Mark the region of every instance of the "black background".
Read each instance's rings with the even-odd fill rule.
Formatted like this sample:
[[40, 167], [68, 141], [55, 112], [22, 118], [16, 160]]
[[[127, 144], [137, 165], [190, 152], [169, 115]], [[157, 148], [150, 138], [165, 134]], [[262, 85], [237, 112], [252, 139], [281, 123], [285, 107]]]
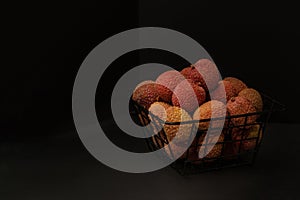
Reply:
[[[298, 115], [299, 110], [298, 101], [299, 92], [297, 81], [300, 70], [297, 61], [298, 53], [297, 48], [299, 43], [297, 26], [298, 22], [293, 5], [244, 3], [212, 2], [193, 1], [186, 3], [182, 3], [174, 1], [142, 2], [133, 1], [127, 2], [115, 1], [100, 3], [44, 4], [31, 3], [25, 3], [7, 6], [6, 18], [3, 29], [4, 35], [4, 62], [2, 66], [2, 83], [3, 99], [1, 116], [2, 128], [9, 129], [31, 130], [26, 135], [37, 132], [42, 128], [49, 130], [58, 127], [72, 126], [71, 97], [73, 84], [77, 71], [85, 57], [95, 46], [105, 39], [117, 33], [131, 28], [147, 26], [157, 26], [174, 29], [188, 35], [200, 43], [210, 54], [218, 66], [223, 76], [235, 76], [243, 80], [250, 86], [258, 89], [278, 100], [287, 106], [287, 111], [271, 118], [275, 122], [297, 123], [300, 119]], [[131, 58], [126, 60], [133, 65], [139, 64]], [[115, 73], [119, 72], [117, 67]]]
[[[3, 20], [1, 31], [4, 35], [2, 46], [3, 51], [1, 87], [2, 95], [1, 102], [1, 123], [0, 144], [10, 149], [17, 141], [26, 143], [32, 139], [42, 140], [47, 143], [65, 135], [78, 141], [72, 119], [72, 89], [76, 74], [83, 60], [94, 47], [107, 38], [115, 34], [132, 28], [148, 26], [157, 26], [177, 30], [191, 37], [200, 43], [210, 54], [218, 66], [222, 76], [235, 76], [245, 81], [249, 86], [260, 90], [286, 105], [286, 112], [275, 113], [271, 119], [273, 123], [300, 123], [298, 115], [300, 109], [298, 98], [300, 91], [298, 87], [298, 78], [300, 70], [298, 65], [299, 49], [299, 38], [297, 6], [285, 2], [280, 4], [264, 2], [256, 3], [252, 2], [202, 1], [126, 1], [84, 2], [78, 3], [51, 3], [21, 2], [4, 5]], [[158, 55], [152, 52], [144, 52], [126, 57], [119, 61], [133, 66], [145, 62], [152, 62], [154, 58], [166, 64], [174, 64], [160, 51]], [[124, 72], [112, 65], [111, 70], [102, 80], [98, 86], [105, 85], [103, 95], [109, 95], [114, 82], [109, 83], [113, 74], [116, 78]], [[103, 109], [101, 114], [105, 120], [109, 118], [109, 111]], [[105, 100], [99, 99], [98, 104], [105, 107]], [[8, 158], [12, 151], [6, 149]], [[41, 158], [37, 155], [35, 158], [37, 161]], [[81, 151], [83, 147], [75, 147]], [[19, 163], [22, 165], [23, 156]]]
[[[4, 122], [2, 127], [9, 131], [8, 137], [22, 137], [26, 131], [26, 137], [31, 135], [44, 135], [54, 130], [66, 127], [73, 127], [71, 106], [72, 98], [72, 89], [76, 74], [82, 62], [89, 52], [98, 44], [107, 38], [122, 31], [138, 26], [138, 5], [137, 1], [124, 2], [122, 1], [110, 1], [102, 3], [65, 3], [51, 4], [25, 3], [14, 5], [8, 5], [7, 20], [5, 24], [5, 41], [6, 47], [5, 66], [3, 66], [3, 82], [2, 86], [4, 91], [3, 99], [4, 101], [2, 115], [1, 117]], [[40, 133], [41, 128], [44, 131]]]

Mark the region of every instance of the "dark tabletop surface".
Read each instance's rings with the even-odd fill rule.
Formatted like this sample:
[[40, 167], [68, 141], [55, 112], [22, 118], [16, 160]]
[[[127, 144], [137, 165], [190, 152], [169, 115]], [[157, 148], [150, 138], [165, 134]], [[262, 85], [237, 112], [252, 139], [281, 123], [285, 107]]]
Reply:
[[26, 141], [2, 142], [0, 148], [1, 157], [0, 164], [0, 199], [6, 200], [11, 199], [28, 199], [32, 200], [39, 199], [124, 199], [213, 199], [299, 199], [298, 194], [300, 171], [300, 165], [298, 152], [300, 152], [300, 138], [299, 131], [300, 125], [292, 124], [269, 124], [260, 150], [254, 166], [246, 166], [186, 176], [181, 176], [171, 168], [167, 167], [158, 171], [144, 174], [132, 174], [115, 171], [95, 160], [84, 148], [74, 131], [47, 137], [37, 137]]

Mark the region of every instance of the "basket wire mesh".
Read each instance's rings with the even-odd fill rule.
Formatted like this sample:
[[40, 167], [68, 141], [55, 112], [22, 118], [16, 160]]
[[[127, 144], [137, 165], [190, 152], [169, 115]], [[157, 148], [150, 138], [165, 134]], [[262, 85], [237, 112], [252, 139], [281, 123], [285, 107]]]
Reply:
[[[275, 111], [282, 111], [286, 108], [282, 104], [268, 96], [261, 93], [264, 105], [264, 109], [260, 112], [250, 113], [239, 115], [230, 115], [226, 116], [225, 123], [221, 134], [223, 138], [221, 141], [214, 142], [209, 142], [210, 139], [214, 140], [213, 135], [208, 134], [207, 129], [199, 130], [197, 125], [202, 122], [206, 122], [216, 120], [220, 120], [220, 118], [194, 120], [182, 122], [165, 122], [132, 100], [130, 102], [130, 113], [134, 121], [141, 126], [147, 126], [150, 122], [150, 118], [153, 119], [152, 126], [148, 126], [144, 133], [146, 135], [153, 135], [145, 139], [149, 151], [155, 151], [168, 145], [169, 153], [167, 156], [174, 156], [172, 147], [170, 147], [168, 138], [164, 130], [163, 125], [169, 125], [174, 126], [182, 124], [192, 124], [192, 131], [197, 131], [195, 138], [189, 138], [194, 140], [191, 145], [181, 157], [171, 164], [171, 167], [178, 171], [181, 175], [191, 174], [231, 167], [235, 167], [245, 165], [253, 165], [259, 149], [264, 137], [266, 126], [270, 120], [271, 114]], [[209, 156], [210, 152], [203, 159], [195, 155], [202, 149], [205, 154], [208, 145], [215, 145], [212, 150], [216, 147], [218, 148], [217, 155]], [[236, 119], [243, 120], [243, 124], [236, 125], [231, 121]], [[252, 116], [257, 116], [257, 120], [250, 123], [248, 119]], [[205, 142], [202, 138], [207, 134], [208, 137], [205, 137]], [[221, 129], [218, 127], [213, 127], [212, 129]], [[153, 134], [157, 130], [161, 130], [155, 134]], [[248, 135], [250, 131], [251, 136]]]

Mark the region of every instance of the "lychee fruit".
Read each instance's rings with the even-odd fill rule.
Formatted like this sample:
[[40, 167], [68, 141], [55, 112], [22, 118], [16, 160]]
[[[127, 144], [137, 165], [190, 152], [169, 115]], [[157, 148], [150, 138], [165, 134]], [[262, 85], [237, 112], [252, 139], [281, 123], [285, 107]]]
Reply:
[[204, 79], [203, 78], [199, 72], [195, 67], [196, 66], [191, 65], [191, 66], [185, 68], [180, 72], [186, 79], [190, 79], [191, 80], [195, 83], [206, 88]]
[[[243, 140], [242, 143], [242, 150], [246, 151], [254, 149], [256, 146], [256, 144], [259, 144], [261, 142], [262, 138], [262, 128], [261, 130], [260, 125], [256, 124], [256, 125], [251, 126], [251, 128], [246, 130], [246, 139], [248, 140]], [[258, 141], [257, 139], [258, 137]]]
[[[188, 143], [191, 138], [190, 137], [192, 129], [192, 123], [180, 124], [176, 125], [172, 124], [168, 124], [168, 123], [173, 122], [180, 122], [191, 121], [192, 119], [188, 113], [185, 110], [175, 106], [172, 106], [167, 109], [166, 110], [167, 117], [166, 122], [163, 127], [163, 129], [169, 142], [172, 142], [167, 146], [165, 146], [165, 149], [166, 153], [170, 153], [170, 149], [169, 151], [168, 148], [171, 148], [172, 155], [176, 157], [180, 155], [177, 154], [184, 153], [182, 150], [186, 150], [187, 148]], [[176, 135], [176, 141], [171, 141], [173, 140]]]
[[[164, 127], [165, 132], [169, 141], [171, 141], [175, 136], [175, 135], [179, 136], [179, 140], [182, 139], [181, 141], [184, 141], [189, 136], [191, 132], [192, 125], [191, 123], [187, 123], [187, 124], [174, 125], [169, 124], [165, 124]], [[180, 108], [176, 106], [171, 106], [166, 110], [167, 114], [167, 117], [166, 122], [178, 122], [191, 121], [192, 119], [188, 113], [183, 109]]]
[[172, 106], [168, 104], [163, 102], [155, 102], [148, 108], [149, 112], [148, 116], [152, 123], [150, 124], [153, 132], [154, 133], [159, 135], [160, 139], [158, 139], [158, 144], [156, 141], [153, 135], [152, 139], [153, 143], [159, 148], [161, 148], [163, 145], [162, 141], [164, 136], [159, 133], [162, 129], [165, 121], [166, 121], [167, 117], [167, 112], [166, 110]]
[[202, 82], [202, 86], [206, 91], [210, 90], [211, 91], [215, 89], [217, 87], [218, 83], [221, 79], [217, 66], [216, 67], [215, 63], [208, 59], [201, 59], [194, 64], [193, 65], [196, 69], [201, 75], [204, 81], [205, 81], [204, 84]]
[[171, 70], [167, 71], [158, 76], [157, 80], [156, 78], [156, 83], [165, 87], [157, 87], [158, 92], [163, 100], [166, 102], [170, 103], [172, 99], [172, 95], [175, 88], [179, 83], [185, 79], [183, 75], [179, 72], [175, 70]]
[[241, 138], [246, 138], [248, 133], [245, 131], [248, 129], [242, 129], [237, 127], [233, 127], [230, 131], [230, 136], [231, 140], [226, 142], [224, 149], [224, 153], [225, 159], [233, 159], [237, 158], [238, 153], [241, 146], [240, 142], [239, 140], [243, 139]]
[[[258, 116], [253, 114], [253, 115], [250, 113], [255, 113], [256, 111], [255, 107], [254, 107], [250, 101], [243, 97], [241, 97], [237, 96], [239, 97], [234, 97], [230, 99], [227, 103], [227, 109], [231, 117], [231, 123], [232, 121], [233, 125], [238, 126], [250, 124], [255, 122], [258, 117]], [[242, 116], [237, 117], [233, 117], [236, 115], [241, 115], [244, 114], [249, 114], [249, 115], [241, 117]]]
[[252, 126], [247, 126], [245, 130], [245, 128], [235, 127], [233, 127], [230, 132], [231, 138], [234, 140], [244, 138], [248, 136], [247, 134], [249, 133], [246, 131], [248, 127], [249, 128]]
[[[148, 112], [152, 112], [150, 113], [165, 121], [167, 119], [167, 115], [166, 110], [170, 107], [172, 106], [164, 102], [155, 102], [152, 104], [151, 105], [148, 110], [150, 111]], [[152, 117], [153, 116], [149, 115], [150, 119], [152, 119]]]
[[221, 119], [215, 119], [211, 120], [212, 116], [214, 117], [212, 118], [226, 117], [226, 105], [223, 103], [219, 101], [215, 100], [211, 100], [203, 104], [199, 107], [196, 110], [193, 115], [193, 119], [196, 120], [202, 120], [206, 119], [209, 121], [200, 122], [198, 126], [199, 130], [205, 130], [209, 128], [209, 123], [211, 128], [222, 128], [224, 125], [224, 121]]
[[183, 108], [185, 110], [190, 113], [194, 112], [197, 107], [199, 107], [199, 105], [203, 104], [206, 98], [206, 93], [204, 89], [200, 86], [196, 84], [190, 79], [186, 79], [179, 83], [176, 87], [173, 92], [172, 99], [172, 104], [179, 107]]
[[235, 89], [236, 95], [234, 96], [237, 96], [240, 91], [248, 87], [247, 86], [244, 82], [243, 82], [237, 78], [233, 77], [227, 77], [222, 80], [227, 81], [229, 81], [234, 89]]
[[211, 99], [220, 101], [224, 103], [225, 103], [230, 99], [233, 97], [235, 97], [237, 93], [232, 85], [229, 81], [224, 81], [224, 80], [219, 82], [217, 87], [211, 94]]
[[262, 98], [260, 94], [257, 90], [250, 88], [246, 88], [239, 92], [238, 96], [243, 97], [247, 99], [253, 104], [257, 111], [257, 112], [261, 112], [263, 109], [263, 103]]
[[154, 102], [149, 108], [149, 115], [148, 113], [149, 118], [152, 122], [153, 127], [153, 131], [156, 133], [162, 129], [164, 123], [167, 119], [167, 112], [166, 110], [172, 106], [168, 104], [163, 102]]
[[[199, 158], [216, 158], [220, 156], [222, 152], [223, 146], [222, 142], [224, 141], [224, 136], [223, 134], [219, 135], [215, 135], [210, 133], [208, 134], [202, 134], [199, 139], [198, 146], [199, 144], [198, 150], [198, 154]], [[208, 136], [208, 138], [205, 138], [205, 136]], [[209, 154], [208, 152], [209, 150]], [[206, 154], [208, 155], [205, 155]]]
[[[161, 102], [155, 102], [150, 106], [149, 111], [152, 114], [158, 117], [166, 123], [162, 126], [169, 142], [176, 136], [174, 135], [178, 135], [178, 137], [182, 139], [185, 138], [190, 135], [192, 126], [192, 123], [182, 124], [170, 124], [168, 123], [178, 122], [178, 123], [186, 121], [191, 121], [192, 119], [188, 113], [183, 109], [180, 108], [176, 106], [171, 106], [165, 103]], [[152, 116], [150, 114], [149, 117], [152, 120], [154, 120]]]
[[135, 87], [134, 91], [135, 90], [142, 86], [142, 85], [151, 84], [155, 84], [155, 81], [151, 80], [146, 80], [141, 82]]
[[[256, 143], [259, 145], [262, 139], [262, 129], [261, 129], [259, 124], [254, 124], [256, 125], [251, 125], [250, 128], [246, 129], [241, 129], [235, 128], [232, 133], [232, 142], [230, 142], [233, 151], [231, 152], [234, 154], [238, 154], [240, 148], [240, 151], [246, 151], [254, 149], [256, 147]], [[257, 137], [259, 137], [258, 139], [257, 141]]]
[[189, 149], [189, 152], [185, 146], [182, 146], [175, 143], [170, 143], [168, 147], [167, 146], [164, 148], [167, 155], [171, 158], [177, 157], [179, 156], [178, 154], [183, 152], [183, 154], [177, 159], [189, 159], [193, 158], [195, 159], [196, 154], [195, 152], [191, 152]]
[[141, 86], [135, 89], [132, 96], [132, 99], [138, 103], [141, 106], [147, 109], [149, 108], [151, 104], [159, 100], [160, 98], [156, 88], [156, 84], [154, 83], [150, 83], [148, 84], [144, 84]]

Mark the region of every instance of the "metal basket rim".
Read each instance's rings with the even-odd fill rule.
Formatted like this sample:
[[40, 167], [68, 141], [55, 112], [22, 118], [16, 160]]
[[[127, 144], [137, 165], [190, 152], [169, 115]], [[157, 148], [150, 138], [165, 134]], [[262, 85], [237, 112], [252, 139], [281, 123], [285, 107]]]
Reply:
[[[273, 106], [269, 109], [264, 109], [263, 111], [257, 112], [247, 113], [236, 115], [230, 115], [229, 112], [227, 116], [225, 116], [225, 118], [226, 120], [236, 118], [253, 116], [254, 115], [261, 115], [278, 111], [283, 111], [286, 109], [285, 105], [265, 94], [261, 92], [259, 93], [265, 98], [269, 100], [274, 104], [272, 105], [278, 105], [276, 106], [280, 108], [274, 108], [274, 106]], [[146, 112], [161, 123], [163, 123], [166, 125], [174, 125], [187, 124], [191, 124], [203, 122], [213, 121], [220, 120], [224, 119], [224, 117], [209, 118], [197, 120], [190, 120], [186, 121], [174, 122], [165, 121], [160, 118], [156, 115], [155, 115], [148, 110], [141, 106], [136, 102], [133, 100], [134, 103], [140, 107], [138, 108]]]

